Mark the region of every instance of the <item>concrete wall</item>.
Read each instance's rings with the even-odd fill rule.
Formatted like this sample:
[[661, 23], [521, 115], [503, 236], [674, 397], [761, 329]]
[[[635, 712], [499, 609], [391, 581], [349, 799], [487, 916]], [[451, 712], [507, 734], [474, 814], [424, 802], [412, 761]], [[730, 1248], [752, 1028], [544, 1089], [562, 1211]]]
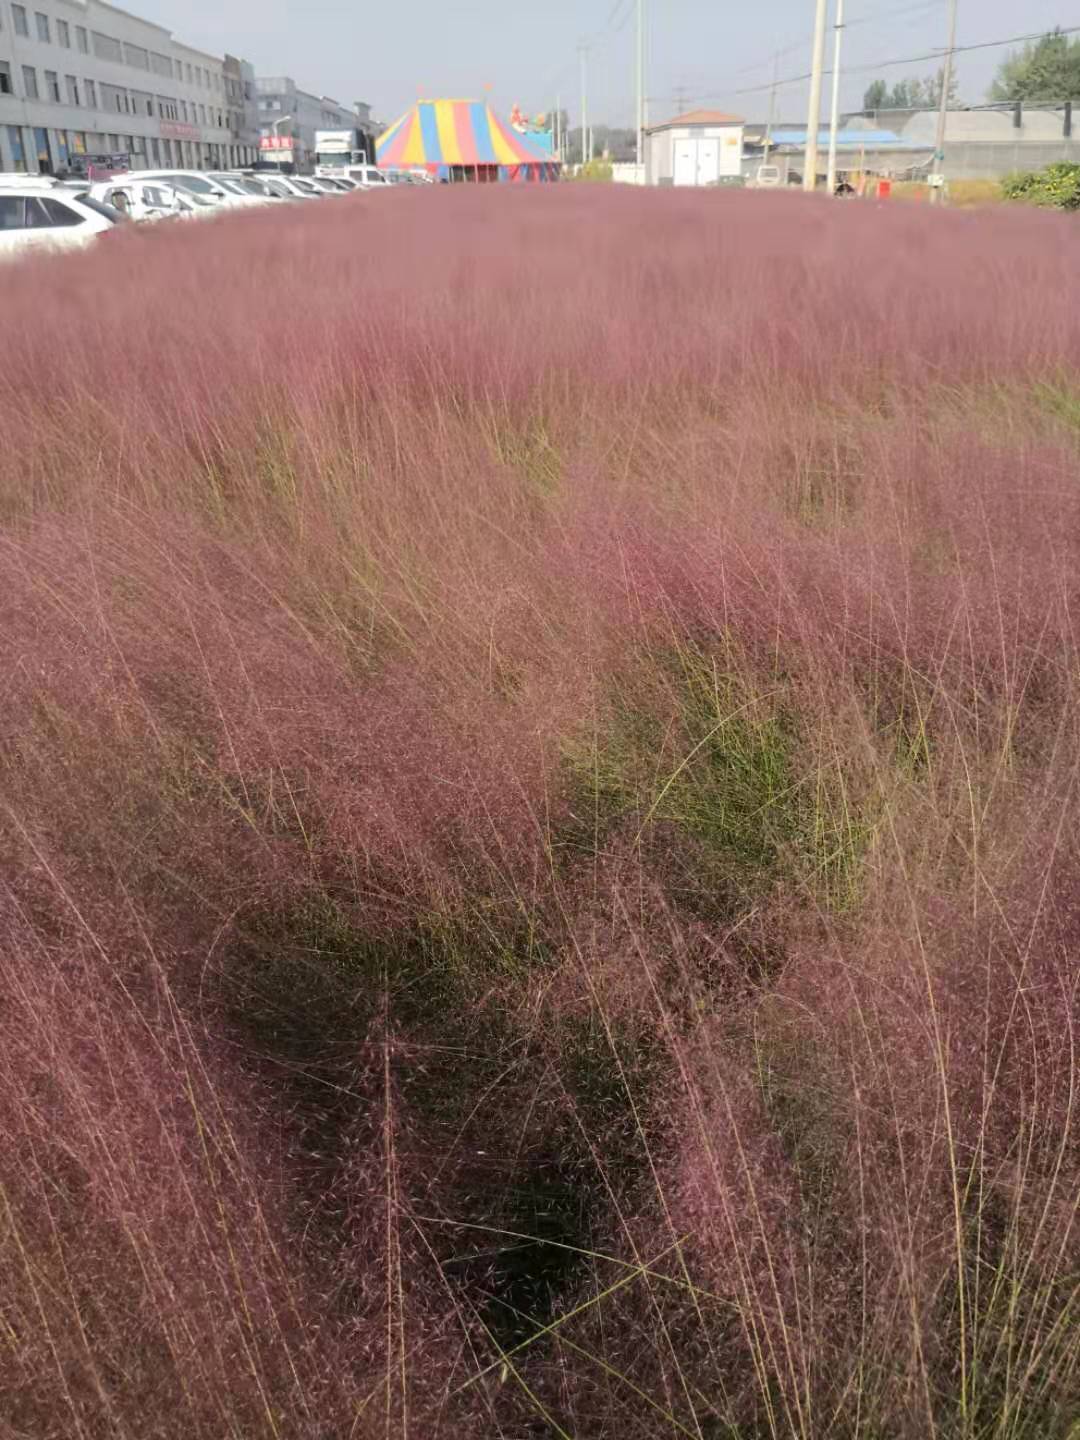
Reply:
[[[223, 60], [176, 41], [169, 30], [97, 0], [24, 0], [27, 34], [20, 33], [19, 12], [11, 0], [0, 0], [0, 73], [6, 67], [11, 93], [0, 93], [0, 170], [61, 168], [70, 152], [126, 151], [134, 164], [190, 166], [240, 164], [252, 158], [253, 142], [245, 147], [231, 129]], [[38, 15], [45, 16], [45, 34], [39, 33]]]
[[1080, 141], [1060, 139], [1053, 141], [1017, 141], [1011, 143], [947, 142], [944, 168], [947, 179], [999, 179], [1016, 171], [1037, 170], [1057, 161], [1080, 163]]
[[618, 184], [641, 185], [646, 184], [644, 164], [640, 166], [634, 162], [615, 162], [611, 165], [613, 182]]
[[[1011, 107], [998, 110], [949, 110], [946, 123], [945, 172], [948, 179], [999, 179], [1017, 170], [1037, 170], [1057, 161], [1080, 162], [1080, 136], [1064, 137], [1065, 117], [1063, 109], [1023, 107], [1017, 127]], [[928, 165], [935, 149], [938, 118], [935, 111], [883, 113], [871, 122], [856, 117], [850, 122], [853, 127], [865, 122], [893, 129], [902, 139], [926, 148], [911, 159]], [[882, 156], [882, 167], [901, 169], [906, 162], [895, 157], [890, 163]], [[1080, 112], [1076, 122], [1080, 129]]]

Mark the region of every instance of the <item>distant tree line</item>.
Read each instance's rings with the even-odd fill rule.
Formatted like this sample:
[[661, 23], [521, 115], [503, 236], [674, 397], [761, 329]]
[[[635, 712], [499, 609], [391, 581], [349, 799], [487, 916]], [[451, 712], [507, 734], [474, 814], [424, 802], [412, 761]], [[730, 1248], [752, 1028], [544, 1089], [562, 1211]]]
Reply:
[[[944, 67], [934, 75], [926, 77], [909, 77], [898, 81], [891, 87], [882, 79], [875, 80], [866, 90], [863, 100], [863, 107], [865, 111], [916, 109], [935, 109], [940, 105], [944, 76]], [[958, 102], [958, 82], [954, 71], [949, 88], [949, 103], [953, 104]]]
[[1001, 65], [990, 89], [990, 100], [1003, 102], [1022, 101], [1037, 103], [1060, 103], [1066, 100], [1080, 100], [1080, 37], [1071, 39], [1059, 30], [1055, 30], [1008, 56]]
[[[1002, 62], [989, 90], [989, 99], [994, 102], [1062, 103], [1066, 100], [1080, 100], [1080, 37], [1071, 38], [1056, 29], [1007, 56]], [[891, 86], [883, 79], [876, 79], [863, 94], [863, 109], [868, 112], [895, 109], [936, 109], [940, 104], [945, 74], [942, 68], [934, 76], [904, 78]], [[949, 90], [949, 105], [958, 103], [957, 79], [954, 71]]]

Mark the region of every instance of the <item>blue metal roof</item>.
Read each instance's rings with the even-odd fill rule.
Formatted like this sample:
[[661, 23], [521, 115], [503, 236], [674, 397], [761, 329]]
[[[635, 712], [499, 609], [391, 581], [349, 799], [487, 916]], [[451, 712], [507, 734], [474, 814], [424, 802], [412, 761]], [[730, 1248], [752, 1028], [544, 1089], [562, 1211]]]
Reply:
[[[908, 150], [925, 150], [927, 145], [905, 140], [892, 131], [884, 130], [840, 129], [837, 135], [837, 146], [848, 148], [882, 149], [887, 147]], [[773, 131], [772, 144], [805, 147], [808, 132], [803, 128]], [[819, 132], [819, 147], [828, 148], [830, 133], [826, 127]]]

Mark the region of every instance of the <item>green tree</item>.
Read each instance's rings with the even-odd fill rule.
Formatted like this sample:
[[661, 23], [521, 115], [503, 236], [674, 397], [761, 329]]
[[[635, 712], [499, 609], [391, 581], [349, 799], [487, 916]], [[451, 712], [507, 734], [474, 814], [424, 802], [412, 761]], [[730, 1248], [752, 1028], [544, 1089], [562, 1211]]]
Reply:
[[1001, 65], [989, 92], [992, 101], [1021, 101], [1051, 103], [1080, 98], [1080, 38], [1071, 39], [1058, 29], [1008, 55]]
[[[923, 77], [909, 77], [897, 81], [891, 89], [883, 79], [875, 80], [864, 93], [863, 108], [867, 111], [898, 109], [931, 109], [939, 107], [944, 80], [944, 67], [934, 75]], [[950, 78], [949, 103], [956, 104], [958, 100], [958, 83], [955, 70]]]

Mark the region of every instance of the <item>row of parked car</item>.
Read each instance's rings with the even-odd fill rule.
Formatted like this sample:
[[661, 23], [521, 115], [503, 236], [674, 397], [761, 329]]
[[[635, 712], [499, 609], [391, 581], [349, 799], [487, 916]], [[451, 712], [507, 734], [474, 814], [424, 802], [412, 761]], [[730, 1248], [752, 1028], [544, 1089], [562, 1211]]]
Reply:
[[357, 190], [383, 191], [402, 183], [423, 183], [427, 180], [406, 172], [383, 172], [368, 166], [353, 166], [335, 173], [305, 176], [253, 171], [211, 172], [167, 169], [124, 173], [100, 181], [19, 175], [0, 175], [0, 258], [43, 249], [79, 248], [124, 220], [138, 222], [206, 218], [239, 208], [288, 204], [339, 197]]

